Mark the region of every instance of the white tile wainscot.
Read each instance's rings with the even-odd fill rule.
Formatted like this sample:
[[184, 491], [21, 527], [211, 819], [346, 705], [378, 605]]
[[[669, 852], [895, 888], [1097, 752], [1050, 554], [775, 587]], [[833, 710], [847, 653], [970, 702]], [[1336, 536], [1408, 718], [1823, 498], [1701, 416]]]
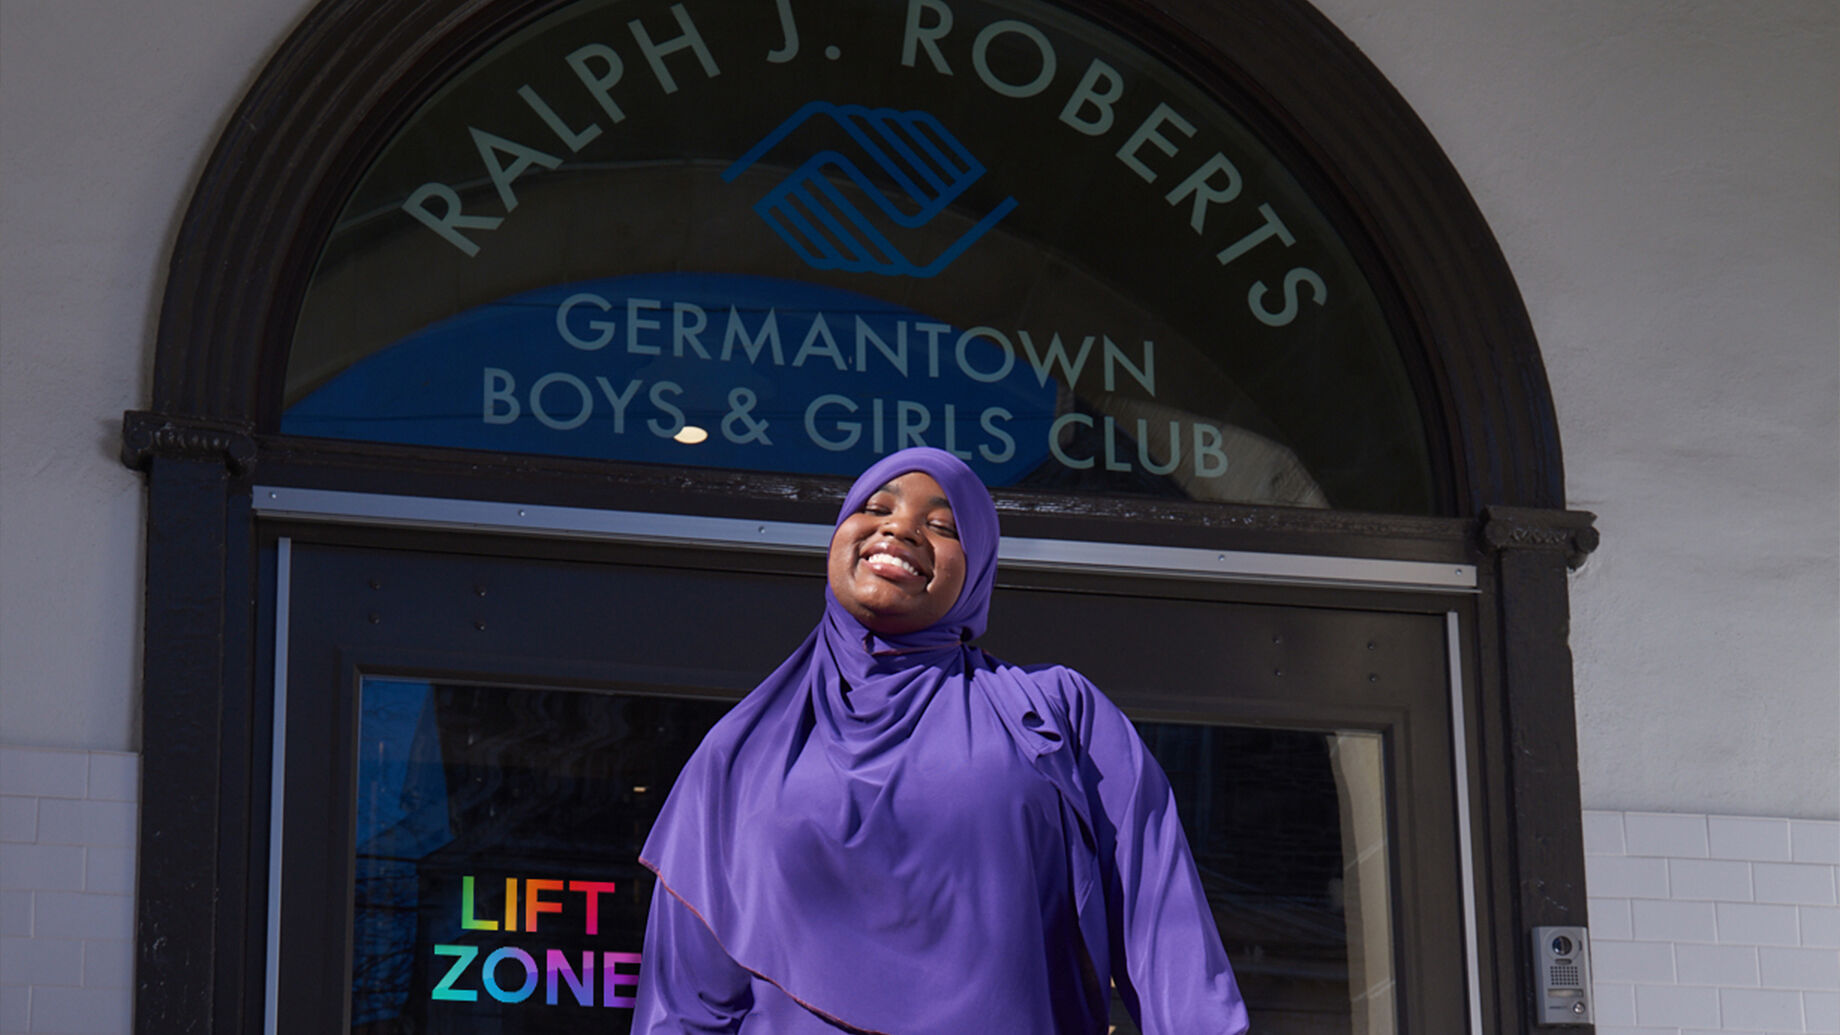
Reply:
[[135, 869], [139, 790], [139, 757], [129, 753], [0, 746], [0, 1034], [77, 1033], [84, 1035], [126, 1035], [131, 1031]]
[[1840, 822], [1637, 812], [1588, 811], [1584, 822], [1598, 1035], [1704, 1035], [1727, 1032], [1778, 1035], [1840, 1035]]
[[[1584, 817], [1598, 1035], [1706, 1035], [1729, 1032], [1783, 1035], [1840, 1035], [1840, 821], [1589, 811]], [[124, 1035], [131, 1031], [133, 903], [139, 760], [134, 754], [0, 746], [0, 1035], [46, 1032]]]

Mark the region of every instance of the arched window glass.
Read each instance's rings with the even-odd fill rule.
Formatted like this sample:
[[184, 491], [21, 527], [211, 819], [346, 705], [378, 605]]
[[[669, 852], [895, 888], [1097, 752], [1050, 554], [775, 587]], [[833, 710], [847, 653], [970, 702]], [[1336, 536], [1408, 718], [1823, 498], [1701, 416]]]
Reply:
[[487, 50], [428, 99], [381, 151], [346, 204], [306, 292], [288, 362], [281, 430], [287, 434], [650, 463], [826, 474], [854, 474], [877, 455], [918, 442], [959, 452], [993, 485], [1411, 513], [1442, 509], [1408, 350], [1388, 318], [1389, 304], [1303, 161], [1224, 87], [1206, 88], [1145, 45], [1057, 6], [1020, 0], [783, 0], [779, 4], [585, 0], [561, 7]]

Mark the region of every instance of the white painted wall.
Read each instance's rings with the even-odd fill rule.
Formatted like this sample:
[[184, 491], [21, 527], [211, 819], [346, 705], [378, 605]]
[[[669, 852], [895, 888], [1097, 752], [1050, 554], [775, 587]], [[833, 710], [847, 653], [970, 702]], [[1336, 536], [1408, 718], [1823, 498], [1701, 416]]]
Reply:
[[1758, 5], [1658, 0], [1608, 3], [1322, 0], [1320, 5], [1389, 77], [1444, 145], [1501, 241], [1533, 318], [1560, 419], [1571, 506], [1598, 513], [1604, 546], [1572, 584], [1583, 798], [1588, 807], [1811, 817], [1840, 817], [1840, 425], [1840, 124], [1840, 7], [1826, 0], [1784, 0]]
[[[1326, 0], [1321, 4], [1415, 105], [1472, 187], [1518, 275], [1546, 355], [1565, 440], [1573, 505], [1598, 512], [1606, 544], [1573, 585], [1584, 801], [1596, 808], [1832, 818], [1840, 814], [1840, 657], [1836, 439], [1840, 162], [1834, 103], [1840, 83], [1840, 9], [1827, 0], [1777, 0], [1765, 5], [1653, 0], [1607, 3]], [[115, 459], [120, 411], [146, 405], [153, 328], [167, 255], [197, 169], [252, 75], [308, 5], [302, 0], [166, 0], [152, 19], [139, 5], [101, 0], [7, 0], [0, 4], [0, 720], [4, 744], [109, 750], [136, 749], [141, 486]]]
[[121, 411], [147, 407], [155, 323], [171, 246], [193, 184], [225, 120], [305, 5], [299, 0], [165, 0], [154, 8], [104, 0], [5, 0], [0, 3], [0, 744], [115, 750], [137, 747], [143, 481], [117, 461]]

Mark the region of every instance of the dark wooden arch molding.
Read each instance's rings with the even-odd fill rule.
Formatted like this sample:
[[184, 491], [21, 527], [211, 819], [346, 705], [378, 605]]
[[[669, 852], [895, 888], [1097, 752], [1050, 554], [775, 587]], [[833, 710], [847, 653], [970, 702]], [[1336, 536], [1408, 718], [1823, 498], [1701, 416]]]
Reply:
[[[1075, 0], [1082, 13], [1127, 33], [1202, 84], [1253, 103], [1242, 116], [1282, 137], [1273, 146], [1304, 161], [1300, 172], [1349, 225], [1349, 240], [1374, 267], [1368, 272], [1397, 298], [1410, 365], [1419, 370], [1430, 445], [1453, 475], [1446, 504], [1454, 515], [1476, 516], [1488, 505], [1559, 509], [1564, 501], [1561, 453], [1549, 390], [1529, 319], [1504, 257], [1459, 177], [1427, 130], [1383, 76], [1320, 13], [1301, 0], [1172, 1], [1164, 14], [1137, 0]], [[419, 104], [455, 72], [511, 30], [565, 4], [566, 0], [327, 0], [314, 8], [276, 54], [231, 120], [201, 179], [178, 236], [159, 325], [152, 406], [161, 419], [196, 419], [268, 431], [276, 426], [287, 348], [306, 284], [336, 216], [368, 164]]]

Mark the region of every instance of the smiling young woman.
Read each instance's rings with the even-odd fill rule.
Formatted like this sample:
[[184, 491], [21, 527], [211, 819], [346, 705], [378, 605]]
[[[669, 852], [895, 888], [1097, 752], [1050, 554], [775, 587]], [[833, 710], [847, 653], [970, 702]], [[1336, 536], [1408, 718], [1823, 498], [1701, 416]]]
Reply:
[[828, 566], [829, 586], [838, 603], [867, 629], [885, 636], [913, 632], [935, 624], [956, 604], [964, 585], [966, 562], [951, 504], [938, 482], [923, 471], [905, 473], [880, 487], [838, 525], [831, 542]]
[[1098, 1035], [1108, 1030], [1113, 989], [1146, 1035], [1243, 1035], [1248, 1019], [1175, 807], [1169, 782], [1122, 712], [1085, 678], [1063, 665], [1019, 668], [989, 656], [974, 642], [986, 629], [998, 551], [998, 519], [988, 492], [970, 468], [948, 452], [918, 447], [888, 456], [863, 473], [844, 500], [830, 547], [826, 609], [816, 629], [784, 663], [713, 727], [680, 775], [639, 857], [658, 877], [648, 919], [633, 1022], [634, 1035], [753, 1031], [790, 1035], [986, 1031], [1036, 1035]]

